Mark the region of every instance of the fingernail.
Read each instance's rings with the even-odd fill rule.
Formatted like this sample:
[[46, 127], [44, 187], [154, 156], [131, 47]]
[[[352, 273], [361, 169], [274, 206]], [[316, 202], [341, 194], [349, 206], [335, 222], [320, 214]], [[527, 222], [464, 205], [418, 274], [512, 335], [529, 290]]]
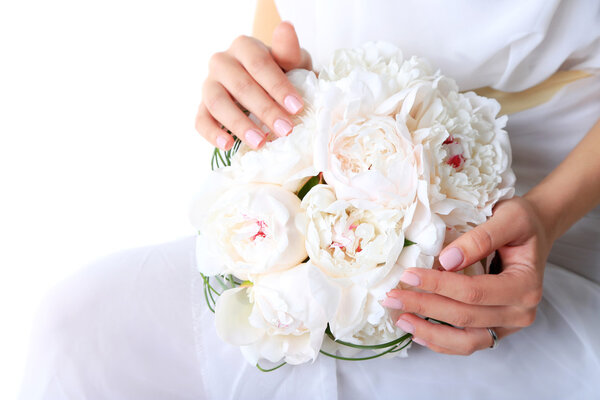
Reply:
[[286, 108], [290, 113], [295, 114], [302, 108], [302, 104], [299, 99], [292, 95], [288, 95], [284, 100], [284, 104]]
[[274, 123], [274, 128], [276, 133], [281, 137], [286, 136], [292, 129], [292, 125], [288, 122], [284, 120], [280, 119], [277, 119]]
[[409, 272], [405, 272], [404, 271], [400, 278], [400, 281], [411, 286], [419, 286], [421, 283], [419, 276], [413, 273]]
[[381, 304], [385, 307], [396, 309], [400, 309], [399, 310], [403, 309], [403, 304], [399, 299], [391, 297], [386, 297], [382, 302]]
[[412, 324], [405, 320], [400, 318], [400, 319], [397, 320], [396, 325], [397, 327], [406, 332], [412, 334], [414, 334], [415, 330], [414, 326]]
[[227, 150], [228, 140], [228, 138], [224, 135], [219, 135], [216, 140], [216, 143], [219, 148], [223, 150]]
[[464, 258], [462, 251], [459, 248], [453, 247], [441, 253], [439, 257], [439, 261], [443, 267], [447, 270], [451, 270], [456, 268], [463, 262]]
[[256, 149], [260, 147], [263, 142], [264, 142], [265, 138], [262, 134], [257, 131], [253, 129], [249, 129], [251, 130], [246, 131], [245, 136], [246, 139], [252, 147]]
[[427, 346], [427, 342], [421, 339], [414, 337], [412, 339], [413, 343], [414, 342], [422, 346], [428, 347]]

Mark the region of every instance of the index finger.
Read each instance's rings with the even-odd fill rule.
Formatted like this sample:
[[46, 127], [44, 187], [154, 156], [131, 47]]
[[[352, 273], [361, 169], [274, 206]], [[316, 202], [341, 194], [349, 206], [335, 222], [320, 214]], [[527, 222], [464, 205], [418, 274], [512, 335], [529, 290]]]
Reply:
[[532, 279], [525, 268], [506, 268], [502, 273], [495, 275], [486, 274], [482, 275], [470, 276], [447, 271], [432, 270], [420, 268], [408, 268], [399, 279], [404, 283], [423, 290], [441, 295], [465, 303], [475, 305], [513, 305], [522, 306], [530, 302], [534, 303], [539, 294], [532, 292], [538, 289], [532, 285]]
[[[250, 37], [238, 39], [247, 43], [242, 44], [236, 44], [231, 47], [232, 54], [237, 58], [242, 65], [254, 79], [271, 97], [291, 114], [297, 114], [304, 106], [302, 99], [283, 71], [275, 61], [272, 56], [268, 48], [263, 44]], [[252, 47], [254, 51], [248, 51]]]

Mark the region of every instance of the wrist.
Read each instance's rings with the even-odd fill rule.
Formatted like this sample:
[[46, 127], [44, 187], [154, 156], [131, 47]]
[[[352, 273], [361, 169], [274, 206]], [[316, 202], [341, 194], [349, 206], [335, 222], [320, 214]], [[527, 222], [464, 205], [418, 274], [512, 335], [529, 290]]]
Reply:
[[549, 246], [569, 228], [564, 226], [564, 214], [561, 203], [559, 198], [555, 196], [551, 196], [542, 188], [538, 185], [523, 196], [523, 197], [532, 208], [537, 217], [546, 236]]

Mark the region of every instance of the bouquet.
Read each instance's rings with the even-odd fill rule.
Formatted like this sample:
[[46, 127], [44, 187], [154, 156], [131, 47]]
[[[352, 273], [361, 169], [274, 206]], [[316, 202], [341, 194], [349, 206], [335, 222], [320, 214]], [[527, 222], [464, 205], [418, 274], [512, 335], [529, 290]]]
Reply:
[[[420, 57], [404, 58], [400, 50], [389, 43], [375, 42], [358, 48], [337, 50], [318, 75], [308, 70], [293, 70], [286, 74], [303, 97], [305, 106], [289, 136], [278, 139], [263, 126], [269, 141], [255, 152], [237, 140], [231, 151], [214, 150], [213, 169], [191, 206], [191, 221], [198, 230], [196, 255], [208, 306], [215, 314], [216, 331], [223, 341], [239, 346], [246, 360], [264, 370], [272, 370], [286, 363], [299, 364], [315, 360], [321, 354], [347, 360], [363, 360], [381, 356], [406, 356], [412, 337], [395, 326], [398, 315], [380, 304], [390, 289], [403, 286], [398, 279], [407, 267], [434, 268], [443, 245], [487, 219], [497, 201], [513, 196], [515, 177], [511, 170], [511, 151], [505, 127], [506, 117], [498, 117], [499, 102], [470, 93], [460, 93], [456, 83]], [[484, 261], [467, 269], [466, 273], [484, 273]], [[274, 364], [274, 368], [261, 367], [265, 359]]]

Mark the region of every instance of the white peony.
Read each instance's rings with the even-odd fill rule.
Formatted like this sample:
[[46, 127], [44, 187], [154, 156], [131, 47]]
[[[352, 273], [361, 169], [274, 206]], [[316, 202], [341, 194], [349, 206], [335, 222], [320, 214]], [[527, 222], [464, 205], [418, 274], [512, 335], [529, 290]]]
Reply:
[[191, 220], [200, 233], [197, 239], [196, 252], [198, 269], [207, 275], [224, 274], [230, 273], [243, 280], [251, 279], [254, 275], [286, 269], [294, 266], [303, 261], [307, 255], [304, 245], [304, 237], [299, 227], [300, 200], [295, 194], [277, 185], [267, 184], [245, 184], [232, 180], [226, 169], [212, 173], [204, 186], [205, 190], [197, 195], [192, 206]]
[[507, 133], [504, 129], [507, 117], [496, 118], [500, 108], [497, 101], [481, 97], [472, 92], [464, 94], [451, 90], [446, 93], [442, 92], [422, 114], [420, 119], [416, 120], [413, 135], [415, 143], [423, 145], [425, 166], [430, 182], [430, 198], [432, 210], [442, 216], [446, 225], [482, 224], [492, 213], [492, 208], [499, 200], [513, 197], [515, 177], [511, 169], [511, 151]]
[[385, 277], [376, 284], [368, 288], [348, 280], [335, 280], [342, 289], [340, 304], [335, 316], [330, 322], [330, 327], [333, 334], [337, 339], [361, 345], [368, 345], [385, 343], [398, 338], [405, 333], [394, 325], [398, 315], [391, 312], [381, 305], [381, 301], [386, 297], [387, 292], [397, 287], [400, 282], [400, 277], [406, 268], [412, 267], [429, 268], [433, 267], [434, 257], [424, 254], [418, 245], [411, 245], [404, 248], [394, 265]]
[[241, 347], [242, 353], [253, 366], [262, 358], [276, 363], [282, 359], [291, 364], [299, 364], [314, 360], [319, 354], [328, 320], [333, 316], [339, 301], [339, 288], [329, 282], [323, 274], [313, 265], [305, 263], [283, 272], [267, 274], [257, 278], [251, 286], [226, 290], [219, 298], [215, 308], [217, 332], [224, 341]]
[[422, 173], [421, 147], [413, 145], [410, 133], [404, 121], [392, 115], [373, 115], [374, 110], [388, 97], [382, 78], [375, 73], [352, 73], [349, 77], [337, 81], [322, 83], [323, 94], [315, 105], [315, 117], [318, 121], [314, 144], [314, 159], [315, 167], [324, 174], [325, 181], [335, 188], [338, 197], [343, 199], [360, 198], [374, 201], [393, 207], [405, 208], [414, 202], [416, 191], [417, 181]]
[[329, 185], [317, 185], [304, 197], [301, 206], [305, 214], [305, 243], [308, 254], [312, 262], [331, 278], [348, 278], [366, 287], [370, 287], [384, 277], [394, 265], [404, 245], [403, 220], [403, 210], [386, 208], [376, 203], [363, 200], [337, 200], [334, 190]]
[[[387, 292], [398, 285], [401, 273], [408, 267], [431, 268], [434, 257], [426, 255], [418, 244], [404, 247], [404, 231], [410, 224], [410, 220], [404, 220], [405, 214], [401, 209], [386, 208], [380, 204], [360, 199], [348, 200], [336, 199], [335, 192], [329, 185], [316, 185], [304, 198], [301, 205], [305, 213], [305, 234], [306, 246], [311, 262], [340, 286], [342, 291], [340, 305], [335, 317], [330, 320], [330, 327], [336, 338], [359, 344], [374, 344], [389, 341], [400, 332], [394, 325], [384, 307], [380, 304]], [[436, 217], [429, 214], [430, 220], [424, 224], [424, 230], [435, 228], [425, 240], [426, 248], [433, 246], [439, 251], [443, 237], [444, 226], [441, 221], [431, 222]], [[408, 214], [414, 217], [417, 202]], [[426, 195], [426, 187], [422, 186], [421, 194]], [[367, 338], [369, 332], [373, 333], [371, 339]]]

